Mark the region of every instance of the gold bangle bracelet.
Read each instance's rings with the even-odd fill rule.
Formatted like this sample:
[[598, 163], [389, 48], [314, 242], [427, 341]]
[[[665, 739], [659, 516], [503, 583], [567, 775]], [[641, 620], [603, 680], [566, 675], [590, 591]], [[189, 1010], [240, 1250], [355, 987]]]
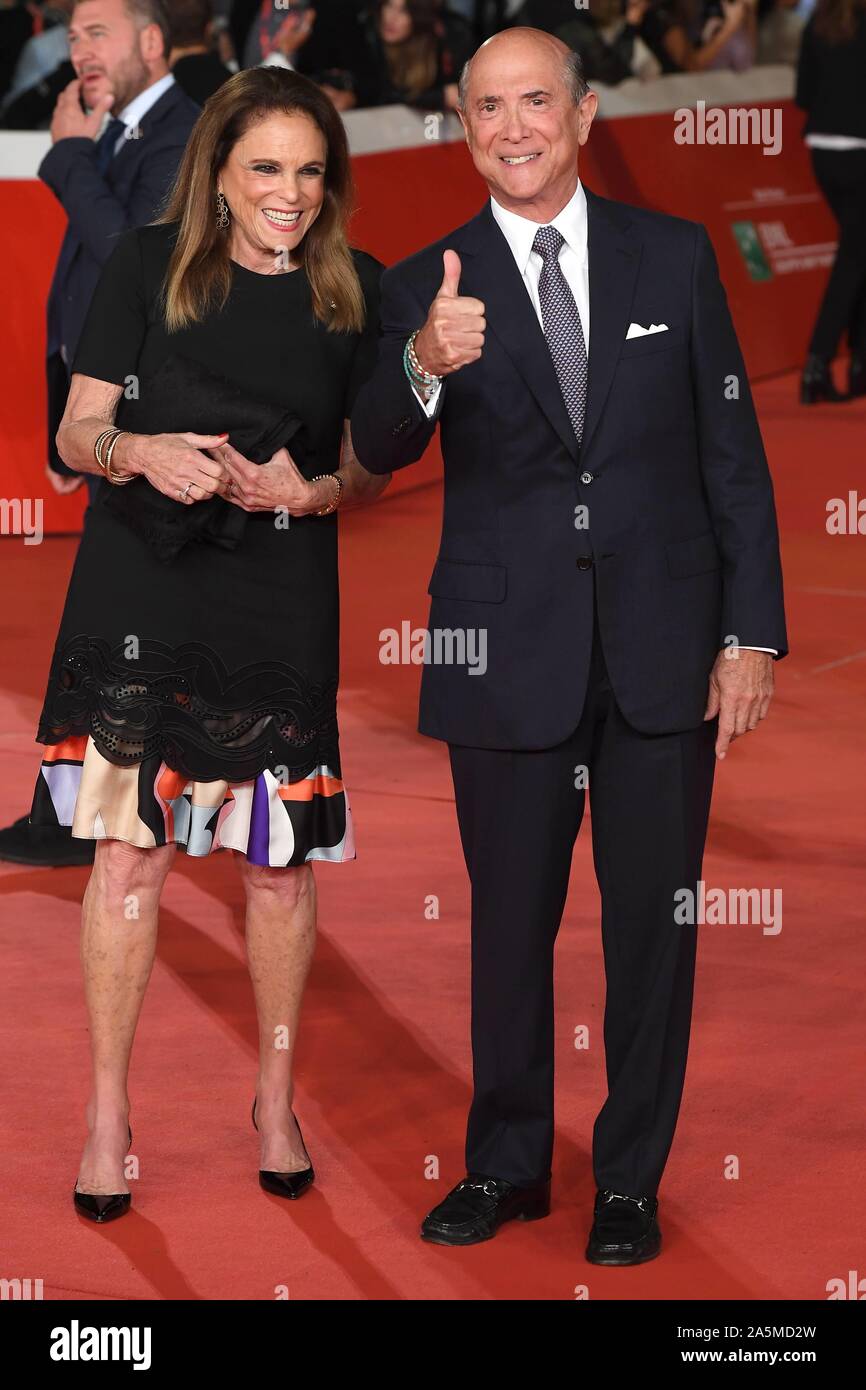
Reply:
[[118, 430], [106, 445], [106, 477], [110, 478], [114, 482], [115, 478], [132, 478], [132, 473], [120, 473], [111, 466], [111, 458], [117, 445], [118, 439], [122, 439], [125, 434], [129, 434], [129, 430]]
[[111, 461], [114, 450], [120, 438], [124, 435], [128, 435], [129, 431], [117, 430], [105, 448], [105, 475], [113, 485], [121, 485], [134, 479], [135, 475], [130, 473], [121, 473], [113, 469]]
[[93, 450], [96, 461], [101, 471], [104, 473], [105, 467], [102, 451], [107, 440], [111, 438], [116, 431], [116, 427], [112, 426], [107, 428], [100, 433], [94, 443]]
[[108, 467], [108, 460], [114, 441], [123, 431], [116, 427], [111, 427], [111, 429], [104, 431], [98, 438], [94, 447], [96, 459], [104, 475], [109, 478]]

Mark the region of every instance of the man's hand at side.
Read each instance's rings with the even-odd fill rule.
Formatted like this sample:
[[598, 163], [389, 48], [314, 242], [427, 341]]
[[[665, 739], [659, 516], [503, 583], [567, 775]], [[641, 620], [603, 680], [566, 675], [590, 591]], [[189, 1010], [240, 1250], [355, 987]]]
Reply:
[[724, 759], [730, 744], [733, 740], [748, 731], [754, 730], [767, 715], [774, 690], [773, 657], [768, 653], [746, 648], [736, 647], [719, 651], [710, 676], [708, 697], [704, 720], [710, 720], [718, 714], [719, 721], [715, 750], [718, 760]]
[[46, 464], [45, 472], [55, 492], [62, 495], [73, 492], [79, 488], [84, 481], [84, 475], [80, 474], [73, 476], [68, 476], [57, 472]]

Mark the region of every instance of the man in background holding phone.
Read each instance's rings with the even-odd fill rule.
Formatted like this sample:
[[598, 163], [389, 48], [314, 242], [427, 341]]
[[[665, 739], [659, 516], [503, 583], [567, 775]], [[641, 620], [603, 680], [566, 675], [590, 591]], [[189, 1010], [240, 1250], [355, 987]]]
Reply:
[[359, 6], [342, 0], [288, 0], [279, 7], [271, 0], [234, 0], [228, 25], [239, 65], [245, 68], [268, 64], [293, 68], [320, 85], [338, 110], [347, 110], [356, 105], [351, 76], [352, 61], [362, 41], [359, 25]]

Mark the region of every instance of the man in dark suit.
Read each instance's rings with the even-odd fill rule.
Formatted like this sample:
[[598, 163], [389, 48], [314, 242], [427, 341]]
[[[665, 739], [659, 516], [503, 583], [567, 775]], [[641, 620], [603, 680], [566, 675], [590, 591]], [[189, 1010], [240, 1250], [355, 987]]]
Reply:
[[80, 484], [82, 475], [72, 473], [57, 455], [54, 440], [68, 394], [68, 371], [96, 283], [119, 235], [128, 228], [145, 224], [153, 218], [171, 184], [200, 108], [179, 88], [169, 70], [170, 33], [167, 12], [161, 0], [80, 0], [73, 11], [69, 32], [70, 56], [77, 75], [59, 97], [51, 126], [52, 146], [37, 172], [63, 206], [69, 220], [49, 294], [47, 357], [49, 397], [49, 452], [51, 472]]
[[[383, 274], [381, 354], [351, 416], [354, 448], [369, 472], [393, 471], [419, 459], [439, 423], [446, 474], [442, 544], [430, 583], [430, 659], [423, 672], [419, 731], [448, 742], [461, 838], [472, 887], [472, 1028], [474, 1091], [466, 1143], [467, 1177], [427, 1216], [421, 1234], [438, 1243], [467, 1244], [491, 1237], [505, 1219], [547, 1215], [553, 1138], [553, 953], [588, 784], [607, 985], [604, 1031], [608, 1096], [595, 1122], [592, 1159], [598, 1193], [586, 1258], [598, 1264], [635, 1264], [658, 1254], [657, 1191], [674, 1133], [687, 1061], [697, 924], [678, 920], [683, 889], [697, 892], [716, 759], [766, 715], [773, 689], [773, 660], [787, 649], [773, 492], [744, 367], [709, 238], [701, 225], [612, 202], [583, 189], [576, 166], [596, 109], [577, 55], [553, 37], [523, 27], [496, 35], [480, 48], [461, 79], [461, 112], [473, 161], [490, 189], [491, 201], [466, 225]], [[486, 638], [484, 668], [437, 660], [444, 638], [476, 651]]]
[[[122, 231], [151, 222], [171, 184], [200, 109], [175, 82], [166, 62], [170, 46], [168, 17], [160, 0], [80, 0], [72, 14], [69, 30], [70, 56], [77, 76], [60, 94], [51, 125], [52, 146], [37, 171], [67, 212], [68, 224], [50, 289], [47, 314], [48, 476], [57, 492], [71, 492], [81, 485], [84, 476], [67, 468], [56, 451], [55, 436], [65, 409], [69, 386], [69, 370], [97, 280]], [[19, 863], [62, 866], [92, 862], [93, 843], [73, 842], [68, 828], [32, 828], [26, 815], [0, 832], [0, 858]], [[91, 501], [99, 480], [87, 478]]]

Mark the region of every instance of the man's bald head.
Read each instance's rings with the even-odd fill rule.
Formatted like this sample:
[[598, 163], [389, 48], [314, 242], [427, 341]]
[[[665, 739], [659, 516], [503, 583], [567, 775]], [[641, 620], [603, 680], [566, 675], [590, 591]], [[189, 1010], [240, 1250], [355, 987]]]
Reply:
[[580, 57], [558, 38], [533, 28], [523, 27], [501, 32], [480, 46], [461, 76], [461, 100], [458, 109], [473, 162], [492, 195], [502, 207], [540, 223], [550, 222], [576, 192], [579, 149], [586, 142], [597, 107], [597, 97], [585, 84]]
[[484, 78], [495, 72], [496, 65], [503, 57], [514, 58], [536, 55], [551, 58], [560, 66], [562, 80], [576, 106], [590, 90], [585, 80], [581, 56], [556, 36], [535, 28], [520, 26], [497, 33], [483, 43], [472, 57], [463, 65], [458, 84], [460, 108], [465, 111], [471, 84], [476, 80], [483, 85]]

